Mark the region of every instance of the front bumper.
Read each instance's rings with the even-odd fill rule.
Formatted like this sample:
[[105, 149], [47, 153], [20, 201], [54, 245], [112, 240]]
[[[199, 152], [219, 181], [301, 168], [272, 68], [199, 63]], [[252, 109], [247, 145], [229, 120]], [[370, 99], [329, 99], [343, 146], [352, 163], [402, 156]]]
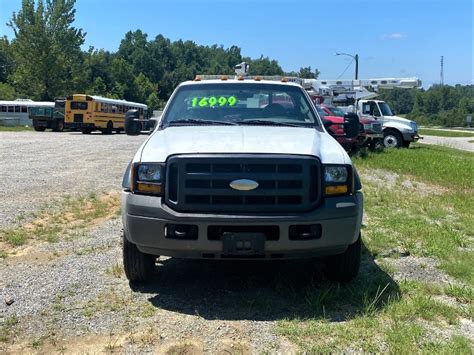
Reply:
[[416, 142], [420, 139], [424, 139], [417, 133], [419, 132], [402, 132], [403, 137], [404, 141], [412, 142]]
[[[316, 210], [306, 213], [279, 215], [257, 215], [201, 214], [180, 213], [171, 209], [158, 197], [139, 195], [124, 191], [122, 197], [122, 215], [125, 234], [128, 240], [137, 245], [138, 249], [148, 254], [197, 259], [207, 258], [222, 259], [230, 257], [234, 259], [249, 259], [242, 255], [226, 255], [223, 240], [209, 240], [209, 227], [219, 226], [238, 227], [236, 226], [255, 227], [271, 226], [279, 228], [279, 236], [277, 240], [265, 240], [263, 249], [258, 257], [266, 259], [289, 259], [339, 254], [345, 251], [349, 245], [356, 241], [360, 232], [363, 209], [363, 196], [360, 191], [351, 196], [326, 198]], [[184, 224], [197, 226], [197, 238], [193, 240], [182, 240], [166, 237], [166, 229], [169, 224], [177, 225]], [[289, 230], [290, 226], [299, 225], [313, 225], [320, 224], [320, 235], [317, 239], [303, 240], [291, 240]]]

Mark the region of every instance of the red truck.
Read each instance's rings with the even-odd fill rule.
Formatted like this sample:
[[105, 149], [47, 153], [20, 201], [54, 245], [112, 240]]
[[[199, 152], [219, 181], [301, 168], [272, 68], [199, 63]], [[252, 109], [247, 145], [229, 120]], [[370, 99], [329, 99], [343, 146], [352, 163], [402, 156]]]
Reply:
[[[376, 120], [365, 118], [360, 118], [359, 122], [360, 122], [359, 136], [353, 139], [357, 140], [355, 148], [354, 146], [349, 150], [354, 150], [362, 146], [372, 149], [383, 146], [383, 138], [382, 123]], [[336, 117], [340, 120], [342, 120], [345, 113], [342, 109], [334, 106], [322, 104], [320, 107], [326, 114], [326, 119], [339, 123], [340, 122], [333, 119]], [[336, 132], [336, 134], [343, 134], [343, 130], [342, 126], [339, 126], [339, 131], [341, 132]], [[346, 145], [354, 142], [344, 142]], [[346, 138], [341, 137], [343, 141]], [[343, 144], [343, 146], [347, 151], [347, 149]], [[342, 145], [341, 141], [338, 140], [341, 144]]]

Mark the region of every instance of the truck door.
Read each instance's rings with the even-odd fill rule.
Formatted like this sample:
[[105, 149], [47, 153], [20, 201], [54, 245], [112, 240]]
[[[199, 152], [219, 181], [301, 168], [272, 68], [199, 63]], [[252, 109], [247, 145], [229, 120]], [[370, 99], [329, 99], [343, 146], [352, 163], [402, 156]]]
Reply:
[[363, 118], [365, 118], [379, 120], [382, 118], [380, 112], [379, 108], [376, 102], [374, 101], [366, 101], [362, 103], [361, 108], [361, 113]]

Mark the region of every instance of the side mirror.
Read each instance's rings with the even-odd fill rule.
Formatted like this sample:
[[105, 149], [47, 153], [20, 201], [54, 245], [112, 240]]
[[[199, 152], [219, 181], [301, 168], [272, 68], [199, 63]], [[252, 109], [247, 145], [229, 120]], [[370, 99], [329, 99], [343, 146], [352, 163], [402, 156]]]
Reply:
[[130, 110], [126, 112], [124, 125], [125, 127], [125, 132], [127, 135], [131, 135], [135, 136], [140, 134], [142, 126], [142, 123], [140, 122], [139, 111], [134, 109], [135, 110]]
[[355, 113], [349, 112], [344, 115], [344, 127], [345, 137], [348, 138], [353, 138], [359, 135], [359, 118], [357, 114]]

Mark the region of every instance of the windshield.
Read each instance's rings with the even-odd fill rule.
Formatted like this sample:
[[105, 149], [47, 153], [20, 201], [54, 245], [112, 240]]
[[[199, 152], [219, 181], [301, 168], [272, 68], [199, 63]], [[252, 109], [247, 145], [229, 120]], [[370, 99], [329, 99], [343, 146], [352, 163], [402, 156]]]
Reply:
[[88, 108], [88, 102], [74, 101], [72, 101], [70, 105], [72, 110], [87, 110]]
[[315, 114], [302, 89], [296, 86], [269, 84], [230, 83], [222, 84], [211, 83], [183, 86], [177, 90], [162, 121], [161, 126], [177, 124], [195, 124], [204, 123], [215, 124], [241, 124], [314, 126], [319, 124]]
[[388, 104], [384, 102], [379, 102], [378, 104], [381, 112], [383, 116], [393, 116], [393, 113], [392, 113], [390, 108]]
[[331, 112], [333, 116], [342, 117], [344, 117], [345, 112], [341, 109], [336, 107], [328, 107], [328, 108]]

